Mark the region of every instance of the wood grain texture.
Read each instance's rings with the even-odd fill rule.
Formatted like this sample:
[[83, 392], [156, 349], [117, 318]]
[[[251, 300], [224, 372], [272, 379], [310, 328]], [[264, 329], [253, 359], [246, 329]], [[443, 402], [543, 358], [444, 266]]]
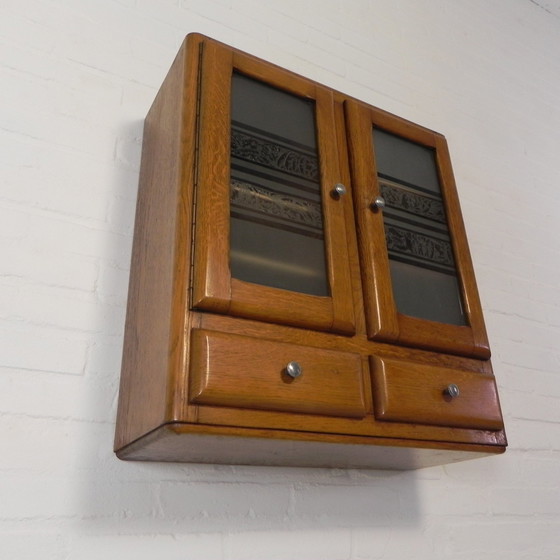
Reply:
[[327, 267], [333, 310], [332, 331], [353, 335], [356, 331], [355, 324], [353, 294], [350, 276], [350, 266], [348, 246], [349, 242], [346, 229], [345, 206], [351, 204], [351, 198], [348, 194], [338, 197], [333, 197], [332, 193], [335, 185], [343, 181], [344, 176], [339, 165], [339, 149], [336, 136], [333, 132], [336, 128], [333, 93], [325, 88], [316, 88], [316, 105], [317, 139], [320, 158], [321, 179], [324, 225], [324, 232]]
[[[187, 38], [146, 119], [129, 294], [115, 449], [123, 459], [332, 467], [417, 468], [503, 452], [507, 445], [476, 286], [445, 141], [442, 136], [195, 33]], [[229, 82], [233, 69], [316, 102], [327, 257], [332, 297], [316, 297], [247, 283], [231, 277], [229, 269]], [[453, 238], [455, 253], [467, 255], [457, 264], [470, 326], [452, 327], [397, 314], [393, 300], [381, 216], [368, 206], [378, 189], [371, 135], [372, 124], [436, 149]], [[443, 381], [460, 385], [462, 401], [441, 402]], [[292, 381], [281, 373], [288, 360], [302, 363], [304, 375]], [[336, 182], [345, 183], [349, 195], [335, 200], [329, 193]]]
[[362, 419], [355, 419], [305, 413], [285, 413], [277, 411], [199, 405], [196, 422], [200, 425], [240, 427], [250, 429], [266, 429], [275, 434], [286, 430], [316, 434], [329, 434], [336, 435], [342, 443], [347, 437], [356, 436], [371, 438], [374, 445], [377, 438], [391, 438], [430, 444], [452, 441], [457, 444], [474, 445], [505, 445], [506, 441], [501, 431], [466, 428], [455, 428], [407, 422], [396, 422], [377, 420], [374, 416], [368, 415]]
[[390, 278], [388, 254], [385, 246], [383, 217], [381, 212], [372, 209], [371, 204], [380, 193], [374, 160], [374, 156], [370, 110], [366, 105], [353, 100], [346, 100], [344, 104], [347, 125], [346, 129], [351, 167], [357, 234], [363, 285], [366, 323], [368, 335], [372, 338], [387, 342], [397, 341], [399, 334], [399, 326]]
[[418, 348], [400, 346], [369, 340], [364, 333], [350, 337], [284, 325], [272, 324], [230, 316], [200, 312], [195, 314], [200, 318], [200, 328], [265, 339], [343, 351], [355, 352], [364, 355], [378, 355], [442, 367], [457, 368], [477, 372], [491, 372], [491, 362], [462, 356], [441, 353]]
[[[362, 383], [361, 359], [359, 354], [321, 349], [210, 331], [194, 330], [191, 335], [191, 400], [198, 404], [335, 416], [363, 418], [366, 414]], [[289, 362], [297, 362], [301, 368], [301, 375], [294, 379], [287, 374], [286, 367]]]
[[452, 234], [452, 240], [459, 280], [462, 288], [463, 303], [469, 324], [472, 330], [473, 344], [472, 355], [482, 359], [489, 359], [491, 354], [473, 267], [455, 181], [451, 165], [447, 142], [443, 136], [437, 135], [435, 139], [436, 155], [441, 179], [443, 186], [443, 193], [450, 230]]
[[473, 327], [451, 325], [404, 315], [397, 312], [399, 327], [399, 335], [396, 342], [401, 345], [413, 347], [419, 347], [439, 352], [474, 357], [479, 357], [474, 344]]
[[504, 446], [465, 445], [442, 442], [438, 444], [406, 441], [395, 439], [379, 439], [348, 437], [343, 441], [328, 434], [310, 434], [286, 431], [275, 433], [265, 430], [254, 430], [173, 424], [160, 428], [149, 434], [140, 442], [135, 442], [119, 451], [119, 458], [128, 460], [188, 462], [218, 464], [335, 468], [352, 468], [406, 470], [446, 464], [503, 453]]
[[334, 92], [335, 127], [336, 131], [336, 141], [338, 149], [338, 156], [341, 181], [347, 188], [347, 194], [344, 200], [341, 200], [343, 206], [347, 244], [346, 249], [348, 256], [350, 268], [350, 277], [352, 288], [356, 333], [366, 333], [365, 320], [364, 302], [362, 290], [361, 271], [358, 249], [358, 243], [355, 224], [356, 220], [353, 201], [353, 189], [348, 158], [348, 143], [345, 128], [344, 105], [344, 98], [339, 92]]
[[[492, 430], [502, 430], [503, 425], [495, 381], [493, 376], [456, 369], [422, 365], [399, 360], [384, 359], [372, 356], [370, 360], [372, 376], [374, 380], [375, 414], [378, 420]], [[460, 394], [454, 398], [447, 396], [445, 390], [449, 384], [456, 384], [460, 389]]]
[[182, 120], [182, 86], [186, 48], [183, 44], [145, 120], [140, 177], [137, 204], [122, 365], [115, 447], [118, 448], [166, 420], [167, 392], [170, 346], [179, 342], [170, 340], [170, 326], [176, 294], [175, 285], [175, 250], [177, 218], [182, 160], [181, 146]]
[[[366, 309], [368, 336], [386, 342], [485, 359], [490, 357], [488, 342], [457, 194], [446, 143], [444, 137], [425, 128], [354, 100], [346, 100], [345, 105], [358, 233]], [[468, 323], [466, 327], [440, 323], [399, 314], [393, 298], [388, 256], [384, 240], [384, 228], [382, 211], [371, 211], [371, 201], [380, 193], [371, 131], [374, 126], [411, 141], [434, 149], [456, 265], [459, 285]]]
[[176, 210], [175, 246], [173, 273], [173, 297], [171, 313], [168, 375], [166, 420], [185, 418], [183, 411], [184, 403], [187, 399], [187, 380], [183, 377], [187, 374], [189, 357], [188, 334], [192, 322], [197, 317], [187, 312], [190, 306], [191, 266], [193, 259], [193, 233], [192, 229], [195, 197], [197, 139], [198, 84], [200, 49], [202, 39], [198, 34], [191, 34], [186, 38], [182, 82], [182, 109], [180, 117], [181, 125], [180, 145], [179, 149], [181, 162], [179, 167], [180, 179]]
[[[354, 310], [345, 224], [345, 201], [334, 201], [330, 195], [332, 189], [341, 179], [336, 138], [332, 92], [323, 86], [212, 41], [204, 41], [201, 75], [201, 95], [199, 132], [200, 138], [197, 191], [196, 245], [193, 290], [193, 305], [200, 309], [304, 327], [350, 334], [355, 332]], [[270, 85], [315, 102], [327, 264], [330, 287], [330, 297], [320, 297], [296, 293], [242, 281], [232, 277], [229, 266], [230, 118], [231, 75], [235, 71], [265, 82]]]
[[[258, 428], [301, 430], [328, 433], [364, 435], [362, 436], [402, 438], [420, 441], [449, 441], [495, 445], [504, 445], [506, 441], [503, 430], [482, 430], [418, 424], [376, 421], [371, 404], [367, 402], [368, 415], [362, 419], [351, 419], [312, 415], [250, 409], [243, 409], [224, 406], [199, 405], [197, 412], [197, 421], [211, 425], [231, 425]], [[365, 356], [371, 355], [389, 359], [403, 360], [409, 363], [423, 365], [426, 369], [439, 368], [457, 370], [475, 375], [480, 374], [492, 375], [489, 362], [371, 342], [365, 337], [345, 337], [276, 325], [267, 325], [259, 322], [208, 314], [202, 314], [200, 326], [206, 329], [234, 334], [240, 333], [265, 342], [269, 340], [321, 349], [326, 348], [342, 351], [349, 351]], [[364, 387], [369, 386], [369, 366], [367, 361], [361, 368], [367, 377], [364, 381]], [[365, 399], [375, 394], [375, 390], [370, 390]]]
[[231, 315], [262, 320], [274, 323], [291, 325], [304, 328], [310, 328], [327, 331], [331, 329], [333, 322], [333, 307], [331, 298], [313, 296], [245, 282], [232, 277], [230, 281], [232, 293], [232, 298], [230, 308]]
[[196, 193], [196, 227], [195, 232], [196, 244], [194, 256], [193, 281], [193, 305], [209, 311], [227, 313], [230, 307], [231, 297], [229, 262], [229, 227], [230, 165], [230, 130], [231, 126], [230, 111], [231, 77], [233, 55], [230, 50], [213, 41], [204, 41], [201, 46], [201, 58], [198, 125], [196, 133], [198, 138]]

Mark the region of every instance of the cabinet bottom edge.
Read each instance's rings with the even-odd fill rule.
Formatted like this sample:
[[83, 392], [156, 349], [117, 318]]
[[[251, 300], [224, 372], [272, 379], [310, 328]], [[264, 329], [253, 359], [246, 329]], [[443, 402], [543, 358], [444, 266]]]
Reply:
[[332, 437], [327, 434], [300, 434], [294, 439], [293, 433], [273, 432], [262, 430], [243, 430], [224, 427], [204, 426], [189, 424], [172, 423], [163, 425], [116, 451], [118, 458], [123, 460], [263, 466], [375, 469], [386, 470], [411, 470], [452, 463], [499, 454], [505, 451], [505, 446], [383, 438], [379, 437], [358, 438], [350, 437], [345, 441], [340, 436]]

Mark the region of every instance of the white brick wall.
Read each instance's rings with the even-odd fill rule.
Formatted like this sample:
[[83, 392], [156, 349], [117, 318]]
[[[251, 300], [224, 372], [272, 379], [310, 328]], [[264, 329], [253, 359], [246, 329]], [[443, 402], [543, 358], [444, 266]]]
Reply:
[[[0, 7], [0, 560], [166, 559], [507, 560], [560, 559], [560, 218], [560, 19], [538, 6], [539, 0], [2, 0]], [[408, 473], [121, 463], [111, 454], [143, 118], [186, 32], [202, 32], [441, 132], [448, 137], [492, 346], [510, 443], [505, 456]]]

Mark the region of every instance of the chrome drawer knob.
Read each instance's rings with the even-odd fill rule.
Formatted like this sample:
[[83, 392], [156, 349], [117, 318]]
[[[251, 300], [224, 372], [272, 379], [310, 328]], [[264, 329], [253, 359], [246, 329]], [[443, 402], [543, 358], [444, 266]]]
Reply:
[[372, 210], [381, 210], [386, 207], [386, 203], [385, 199], [381, 196], [377, 196], [374, 200], [371, 205]]
[[448, 385], [444, 391], [444, 394], [448, 396], [453, 399], [454, 398], [458, 397], [460, 394], [460, 390], [458, 386], [458, 385], [452, 383]]
[[334, 198], [338, 198], [346, 194], [347, 190], [345, 186], [341, 183], [337, 183], [334, 187], [332, 191], [332, 194]]
[[287, 364], [287, 365], [285, 369], [286, 372], [290, 377], [295, 378], [299, 377], [303, 372], [301, 365], [297, 362], [296, 361], [292, 361]]

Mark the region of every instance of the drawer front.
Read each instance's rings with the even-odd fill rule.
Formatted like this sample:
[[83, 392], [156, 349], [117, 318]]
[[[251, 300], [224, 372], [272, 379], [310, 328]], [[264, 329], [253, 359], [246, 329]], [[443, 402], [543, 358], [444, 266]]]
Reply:
[[259, 340], [254, 338], [199, 329], [192, 332], [191, 338], [190, 401], [197, 404], [325, 415], [329, 416], [362, 418], [367, 414], [364, 397], [361, 358], [359, 354], [335, 351], [291, 344]]
[[[503, 423], [494, 376], [483, 373], [411, 363], [404, 361], [374, 357], [370, 357], [370, 361], [374, 390], [374, 412], [376, 419], [381, 420], [463, 428], [498, 430], [503, 428]], [[460, 394], [453, 396], [454, 385]]]

